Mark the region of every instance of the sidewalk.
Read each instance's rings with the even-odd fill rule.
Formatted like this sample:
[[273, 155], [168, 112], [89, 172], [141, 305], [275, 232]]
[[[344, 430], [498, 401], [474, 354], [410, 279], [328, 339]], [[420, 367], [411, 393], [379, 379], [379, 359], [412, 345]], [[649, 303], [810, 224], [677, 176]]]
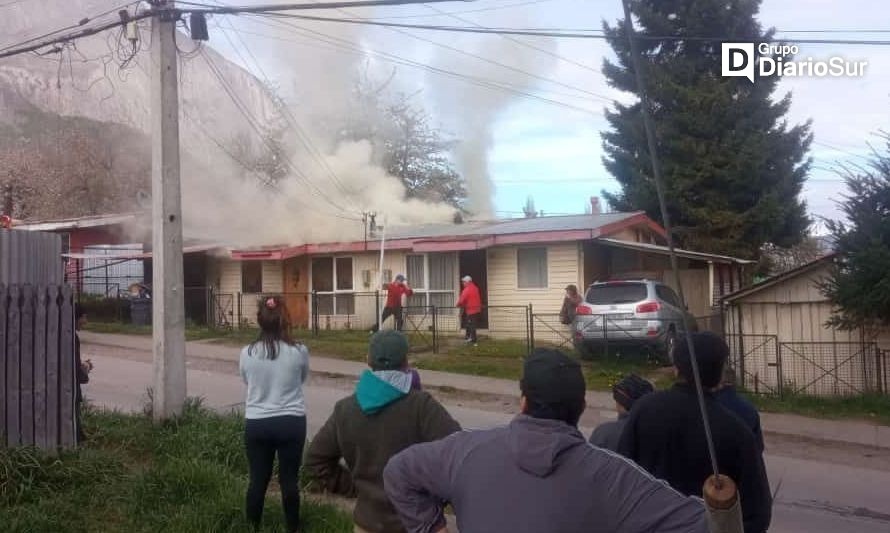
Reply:
[[[797, 415], [777, 413], [760, 413], [763, 430], [768, 433], [844, 443], [890, 448], [890, 427], [856, 421], [815, 419]], [[421, 378], [424, 385], [449, 388], [466, 391], [512, 396], [519, 396], [518, 383], [509, 380], [425, 370], [420, 370]], [[148, 352], [152, 350], [152, 337], [81, 332], [80, 337], [84, 343], [115, 347]], [[189, 341], [186, 346], [187, 356], [222, 361], [238, 361], [241, 348], [205, 341]], [[367, 367], [363, 363], [332, 358], [313, 353], [310, 365], [312, 372], [350, 376], [357, 376]], [[587, 391], [587, 401], [589, 408], [611, 414], [615, 405], [609, 392]]]

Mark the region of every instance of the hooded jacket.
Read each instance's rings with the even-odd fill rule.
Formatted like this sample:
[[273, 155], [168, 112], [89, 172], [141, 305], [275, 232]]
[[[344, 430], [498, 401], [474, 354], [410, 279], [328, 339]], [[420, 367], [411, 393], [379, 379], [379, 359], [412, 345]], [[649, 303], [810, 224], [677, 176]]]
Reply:
[[[439, 439], [460, 430], [460, 426], [436, 400], [426, 392], [411, 389], [412, 377], [409, 372], [366, 370], [360, 377], [355, 393], [337, 403], [332, 414], [310, 444], [304, 465], [307, 473], [323, 490], [348, 497], [358, 497], [354, 512], [354, 524], [371, 533], [402, 533], [404, 528], [383, 490], [382, 472], [388, 460], [398, 452], [414, 444]], [[346, 462], [346, 469], [340, 464], [341, 458]]]
[[475, 315], [482, 312], [482, 304], [480, 292], [478, 287], [473, 281], [468, 281], [460, 294], [459, 299], [456, 306], [464, 309], [466, 315]]
[[576, 428], [559, 421], [537, 419], [520, 414], [508, 426], [487, 430], [458, 433], [440, 441], [412, 446], [391, 459], [384, 472], [385, 489], [410, 533], [437, 532], [445, 523], [443, 511], [444, 501], [453, 505], [460, 533], [488, 533], [492, 532], [531, 533], [706, 533], [708, 529], [704, 506], [700, 499], [683, 496], [621, 456], [590, 445]]

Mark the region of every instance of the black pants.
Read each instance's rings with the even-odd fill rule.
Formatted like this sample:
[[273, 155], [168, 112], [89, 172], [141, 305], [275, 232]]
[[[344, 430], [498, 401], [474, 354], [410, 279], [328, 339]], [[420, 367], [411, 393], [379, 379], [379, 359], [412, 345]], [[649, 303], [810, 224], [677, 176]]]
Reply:
[[384, 323], [389, 316], [394, 316], [395, 326], [398, 331], [402, 331], [404, 326], [403, 309], [400, 307], [388, 307], [388, 306], [383, 309], [381, 317], [381, 324], [376, 324], [373, 329], [376, 333], [380, 328], [383, 321]]
[[282, 500], [288, 532], [299, 531], [300, 513], [299, 472], [301, 465], [307, 430], [305, 416], [280, 416], [263, 419], [250, 419], [246, 421], [245, 439], [250, 478], [246, 498], [246, 513], [248, 521], [258, 528], [262, 517], [266, 491], [273, 472], [274, 459], [277, 452], [279, 464], [279, 482], [282, 494]]
[[466, 315], [465, 320], [466, 338], [473, 343], [477, 343], [477, 330], [478, 320], [480, 316], [479, 314], [475, 314], [471, 315]]

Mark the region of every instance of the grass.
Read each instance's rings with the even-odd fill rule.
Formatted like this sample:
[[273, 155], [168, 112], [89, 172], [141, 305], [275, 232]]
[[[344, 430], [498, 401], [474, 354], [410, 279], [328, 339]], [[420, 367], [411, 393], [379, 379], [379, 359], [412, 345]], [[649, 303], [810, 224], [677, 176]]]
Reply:
[[[521, 376], [523, 360], [527, 352], [527, 344], [521, 341], [509, 340], [481, 339], [478, 346], [459, 345], [449, 349], [443, 354], [420, 357], [415, 363], [416, 368], [513, 380], [518, 380]], [[623, 353], [611, 352], [607, 358], [599, 357], [589, 360], [580, 360], [585, 376], [588, 388], [592, 390], [610, 390], [613, 384], [629, 373], [635, 373], [653, 380], [658, 388], [665, 388], [671, 384], [670, 373], [664, 371], [659, 364], [645, 353], [625, 350]], [[578, 356], [572, 351], [566, 350], [572, 355]]]
[[745, 394], [761, 411], [771, 412], [792, 413], [817, 418], [840, 419], [860, 419], [884, 425], [890, 425], [890, 397], [872, 394], [847, 397], [818, 397], [798, 395], [787, 395], [782, 397], [752, 394]]
[[[236, 415], [225, 416], [213, 414], [192, 402], [179, 419], [155, 426], [148, 417], [87, 410], [84, 420], [89, 440], [83, 448], [56, 456], [48, 455], [31, 448], [0, 449], [0, 523], [5, 533], [154, 532], [184, 533], [201, 532], [242, 532], [251, 530], [243, 515], [243, 500], [247, 482], [247, 466], [242, 443], [243, 420]], [[331, 506], [304, 500], [302, 508], [305, 530], [324, 533], [352, 532], [352, 518]], [[269, 492], [262, 532], [285, 531], [279, 496]]]

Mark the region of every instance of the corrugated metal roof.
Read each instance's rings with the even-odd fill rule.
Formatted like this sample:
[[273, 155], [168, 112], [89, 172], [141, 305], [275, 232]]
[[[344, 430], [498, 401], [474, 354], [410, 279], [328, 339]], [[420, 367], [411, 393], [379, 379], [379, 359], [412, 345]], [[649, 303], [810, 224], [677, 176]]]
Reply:
[[[729, 256], [684, 250], [675, 248], [675, 253], [679, 257], [726, 263], [745, 264], [753, 264], [755, 261], [741, 259]], [[607, 238], [598, 238], [597, 242], [619, 247], [665, 254], [670, 254], [670, 249], [666, 246]]]
[[128, 223], [136, 220], [139, 215], [135, 213], [121, 214], [102, 215], [42, 221], [27, 221], [23, 223], [18, 223], [13, 226], [17, 229], [33, 231], [55, 231], [71, 229], [97, 227]]
[[386, 233], [387, 239], [409, 239], [470, 236], [489, 235], [501, 235], [557, 231], [593, 230], [640, 215], [639, 211], [631, 213], [612, 213], [593, 215], [588, 214], [561, 216], [550, 216], [531, 218], [513, 219], [490, 221], [474, 221], [461, 224], [436, 224], [387, 228]]

